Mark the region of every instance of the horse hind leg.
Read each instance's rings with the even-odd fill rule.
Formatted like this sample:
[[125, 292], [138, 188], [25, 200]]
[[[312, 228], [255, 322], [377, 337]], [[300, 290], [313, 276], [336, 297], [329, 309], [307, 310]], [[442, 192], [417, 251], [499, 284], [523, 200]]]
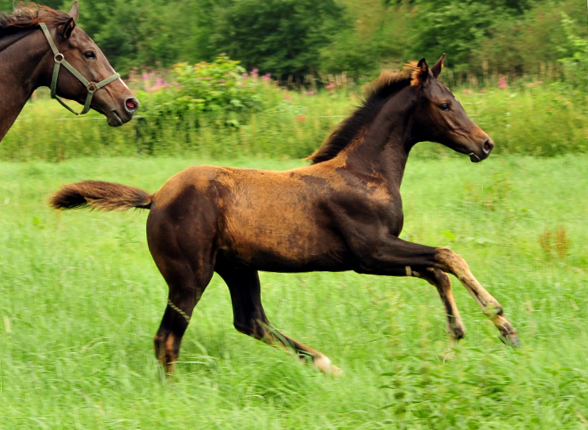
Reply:
[[265, 314], [261, 301], [259, 276], [256, 270], [240, 266], [233, 266], [225, 265], [217, 263], [216, 271], [226, 283], [230, 291], [234, 315], [234, 326], [240, 332], [277, 347], [282, 348], [304, 362], [311, 360], [314, 366], [325, 374], [337, 375], [343, 372], [332, 363], [326, 355], [299, 342], [282, 333], [271, 325]]
[[154, 344], [156, 356], [169, 375], [174, 371], [174, 365], [178, 358], [182, 338], [189, 324], [194, 307], [198, 303], [212, 276], [212, 268], [203, 267], [195, 273], [185, 267], [179, 268], [180, 264], [168, 262], [169, 266], [167, 267], [164, 275], [169, 287], [168, 302], [159, 328], [154, 339]]
[[[159, 328], [154, 339], [154, 344], [156, 356], [169, 375], [174, 371], [174, 365], [178, 358], [182, 338], [189, 324], [192, 313], [213, 276], [213, 257], [209, 246], [201, 243], [202, 248], [196, 249], [196, 242], [180, 239], [179, 243], [171, 229], [162, 228], [154, 233], [148, 230], [149, 247], [153, 257], [169, 288], [167, 305]], [[189, 237], [184, 235], [183, 239]]]

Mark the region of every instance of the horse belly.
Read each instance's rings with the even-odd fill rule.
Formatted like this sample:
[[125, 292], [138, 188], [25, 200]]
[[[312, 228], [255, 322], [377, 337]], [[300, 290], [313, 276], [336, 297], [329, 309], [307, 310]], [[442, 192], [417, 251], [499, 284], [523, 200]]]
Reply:
[[226, 224], [226, 233], [220, 249], [225, 256], [261, 270], [282, 272], [322, 270], [345, 270], [342, 266], [344, 259], [345, 247], [342, 241], [328, 230], [321, 227], [318, 221], [309, 216], [309, 212], [283, 208], [279, 212], [266, 207], [263, 211], [248, 211], [242, 214], [235, 214]]

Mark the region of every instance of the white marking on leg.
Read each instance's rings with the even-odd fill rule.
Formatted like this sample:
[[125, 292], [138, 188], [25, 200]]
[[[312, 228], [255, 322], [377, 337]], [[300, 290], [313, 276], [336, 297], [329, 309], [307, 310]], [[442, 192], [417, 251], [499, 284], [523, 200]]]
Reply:
[[331, 360], [327, 357], [325, 355], [313, 359], [313, 364], [322, 372], [329, 375], [339, 375], [343, 373], [341, 369], [336, 366], [332, 364]]

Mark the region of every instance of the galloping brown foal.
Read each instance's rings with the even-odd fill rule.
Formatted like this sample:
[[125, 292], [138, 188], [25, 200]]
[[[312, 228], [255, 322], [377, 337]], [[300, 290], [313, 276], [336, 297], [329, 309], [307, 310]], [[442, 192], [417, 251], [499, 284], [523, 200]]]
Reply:
[[[111, 66], [102, 52], [90, 37], [75, 24], [79, 14], [77, 0], [67, 13], [31, 3], [26, 7], [20, 6], [11, 14], [0, 12], [0, 141], [2, 140], [18, 116], [35, 89], [41, 86], [54, 86], [55, 94], [85, 104], [106, 116], [109, 126], [119, 126], [129, 121], [139, 106], [138, 101]], [[67, 69], [66, 61], [88, 82], [84, 83]], [[52, 42], [59, 53], [55, 54], [41, 25], [45, 25]], [[62, 63], [57, 76], [53, 77], [56, 62]], [[92, 97], [88, 98], [89, 89], [95, 91]]]
[[448, 332], [455, 339], [463, 338], [465, 330], [452, 294], [449, 273], [457, 277], [500, 331], [503, 339], [518, 346], [516, 333], [499, 304], [475, 279], [464, 260], [449, 249], [424, 246], [398, 239], [403, 223], [402, 203], [399, 190], [409, 151], [419, 141], [436, 141], [469, 156], [475, 163], [488, 157], [494, 145], [489, 136], [470, 120], [452, 93], [436, 79], [442, 68], [443, 57], [429, 70], [424, 59], [399, 74], [385, 72], [373, 83], [365, 103], [335, 131], [311, 158], [313, 165], [283, 172], [251, 170], [208, 166], [191, 167], [175, 175], [155, 194], [119, 184], [89, 181], [64, 186], [51, 200], [53, 207], [63, 209], [85, 206], [106, 209], [151, 208], [147, 223], [147, 235], [150, 251], [169, 288], [168, 305], [155, 338], [156, 355], [171, 373], [192, 312], [216, 270], [230, 289], [236, 329], [254, 337], [295, 351], [300, 358], [310, 357], [316, 367], [328, 374], [339, 371], [326, 356], [280, 333], [270, 325], [261, 304], [258, 271], [289, 272], [353, 270], [360, 273], [421, 278], [436, 286], [446, 310]]

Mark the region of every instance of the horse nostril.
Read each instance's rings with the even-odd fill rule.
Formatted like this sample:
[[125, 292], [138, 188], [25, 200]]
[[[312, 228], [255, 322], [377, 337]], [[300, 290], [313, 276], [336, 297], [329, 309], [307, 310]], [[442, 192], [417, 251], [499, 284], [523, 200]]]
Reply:
[[487, 138], [484, 143], [483, 146], [483, 150], [486, 155], [488, 155], [492, 150], [494, 146], [494, 144], [490, 138]]
[[136, 98], [132, 97], [125, 100], [125, 108], [129, 113], [133, 113], [138, 109], [140, 104], [138, 100]]

